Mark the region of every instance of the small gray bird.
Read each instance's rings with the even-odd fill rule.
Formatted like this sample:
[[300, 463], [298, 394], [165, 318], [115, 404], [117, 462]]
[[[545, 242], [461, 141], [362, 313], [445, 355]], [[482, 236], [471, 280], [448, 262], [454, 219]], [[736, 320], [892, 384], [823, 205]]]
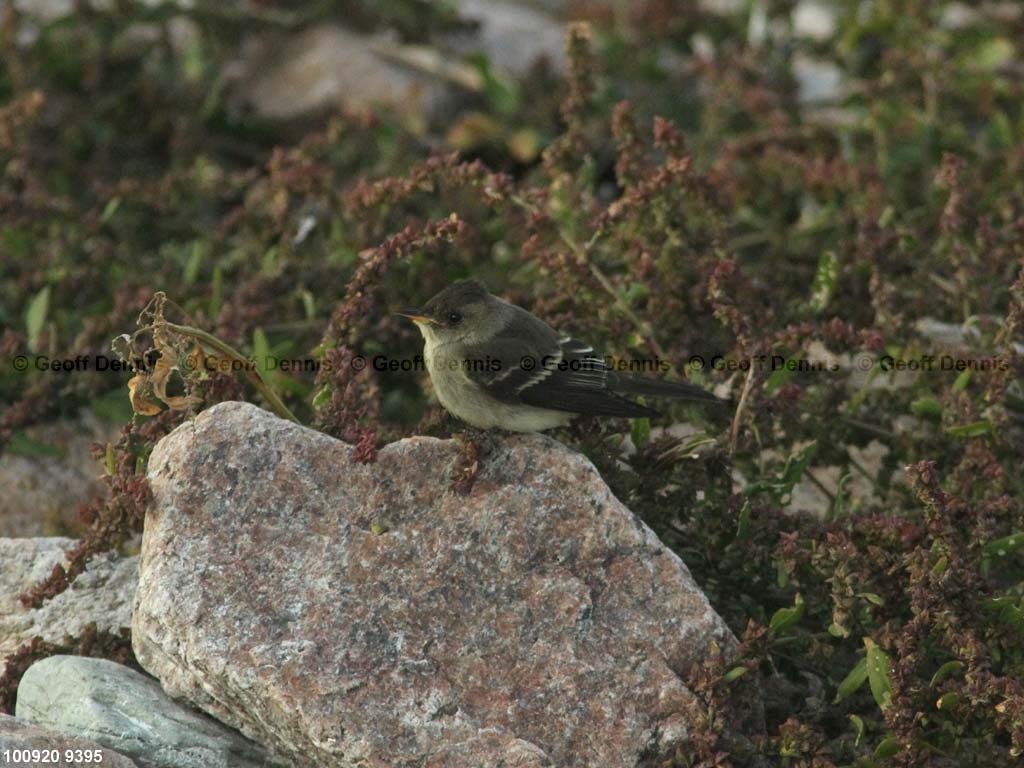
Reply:
[[577, 414], [629, 417], [655, 416], [657, 411], [626, 398], [622, 394], [658, 396], [720, 404], [727, 402], [696, 386], [613, 372], [588, 344], [560, 334], [530, 312], [492, 296], [478, 279], [457, 282], [438, 293], [423, 306], [397, 313], [416, 322], [425, 340], [425, 362], [440, 403], [453, 415], [475, 427], [530, 432], [566, 425]]

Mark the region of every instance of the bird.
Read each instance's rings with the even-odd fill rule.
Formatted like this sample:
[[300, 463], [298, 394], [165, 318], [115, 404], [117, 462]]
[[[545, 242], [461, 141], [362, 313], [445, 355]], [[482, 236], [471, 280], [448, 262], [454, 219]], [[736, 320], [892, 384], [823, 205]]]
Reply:
[[659, 415], [655, 409], [630, 399], [627, 395], [653, 396], [721, 405], [727, 402], [698, 386], [623, 373], [612, 369], [588, 344], [568, 335], [563, 335], [525, 309], [493, 296], [482, 281], [468, 278], [445, 287], [422, 306], [396, 313], [415, 322], [424, 338], [424, 361], [439, 402], [451, 414], [478, 430], [499, 429], [514, 432], [538, 432], [566, 425], [577, 415], [639, 418]]

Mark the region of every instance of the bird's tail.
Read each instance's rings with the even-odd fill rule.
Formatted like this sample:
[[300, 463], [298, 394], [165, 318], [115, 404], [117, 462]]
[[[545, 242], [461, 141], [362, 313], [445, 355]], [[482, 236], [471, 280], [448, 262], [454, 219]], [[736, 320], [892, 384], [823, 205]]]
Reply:
[[684, 382], [675, 382], [627, 374], [617, 373], [609, 375], [608, 382], [609, 388], [618, 393], [662, 397], [721, 405], [728, 405], [729, 401], [718, 397], [704, 389], [695, 385]]

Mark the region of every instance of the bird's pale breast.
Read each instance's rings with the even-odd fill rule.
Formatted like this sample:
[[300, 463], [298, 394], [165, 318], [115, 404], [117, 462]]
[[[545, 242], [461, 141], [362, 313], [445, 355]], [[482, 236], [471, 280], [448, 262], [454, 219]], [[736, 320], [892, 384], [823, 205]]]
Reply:
[[436, 340], [428, 337], [425, 341], [424, 356], [435, 392], [442, 406], [453, 415], [471, 425], [481, 429], [498, 428], [511, 431], [526, 432], [540, 431], [567, 424], [573, 415], [563, 411], [544, 409], [526, 405], [505, 403], [489, 395], [467, 375], [465, 360], [458, 356], [450, 356], [445, 353], [448, 345], [438, 344]]

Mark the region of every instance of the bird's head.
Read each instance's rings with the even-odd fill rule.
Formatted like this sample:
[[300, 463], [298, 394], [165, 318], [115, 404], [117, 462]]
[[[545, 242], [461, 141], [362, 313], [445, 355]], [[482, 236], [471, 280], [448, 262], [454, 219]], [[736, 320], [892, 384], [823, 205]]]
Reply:
[[495, 320], [502, 303], [488, 292], [484, 284], [476, 278], [457, 282], [442, 290], [421, 307], [407, 309], [397, 313], [416, 322], [425, 338], [442, 342], [457, 340], [469, 340], [486, 331]]

